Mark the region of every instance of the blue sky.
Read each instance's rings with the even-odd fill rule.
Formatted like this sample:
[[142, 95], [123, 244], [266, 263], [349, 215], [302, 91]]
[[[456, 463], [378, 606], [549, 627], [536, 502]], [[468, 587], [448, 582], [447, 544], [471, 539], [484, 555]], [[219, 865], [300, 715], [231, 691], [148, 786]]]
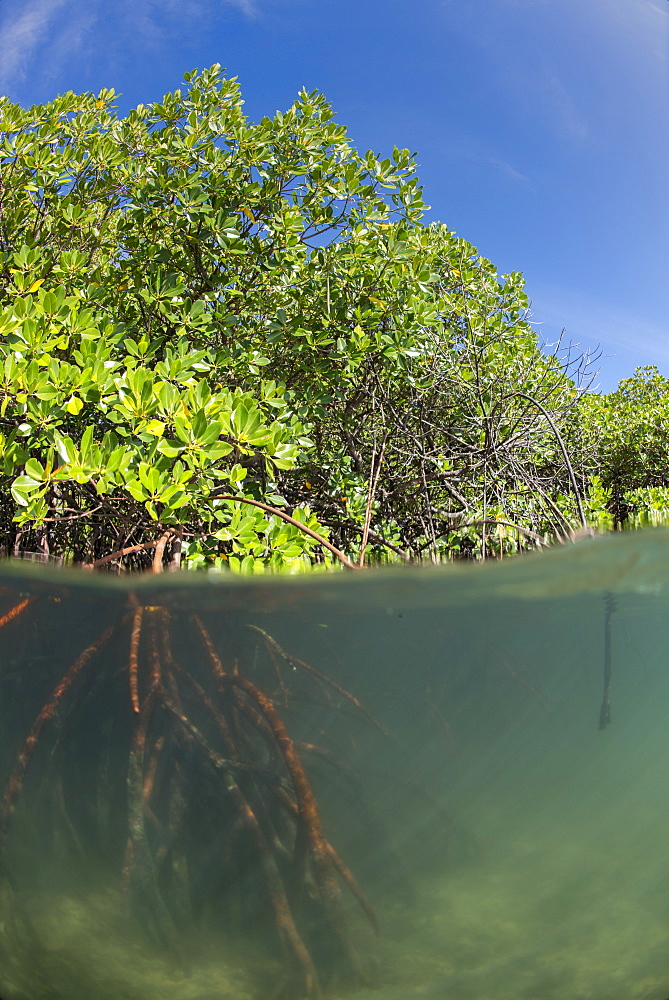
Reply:
[[565, 326], [568, 338], [589, 349], [602, 348], [598, 386], [607, 392], [638, 365], [656, 364], [669, 376], [669, 3], [665, 0], [273, 0], [6, 0], [0, 4], [0, 92], [24, 104], [43, 102], [59, 92], [116, 88], [121, 111], [179, 87], [184, 71], [218, 62], [239, 78], [250, 118], [287, 108], [301, 87], [323, 90], [357, 146], [386, 155], [394, 144], [416, 152], [430, 218], [441, 220], [474, 245], [502, 271], [523, 270], [539, 335], [551, 342]]

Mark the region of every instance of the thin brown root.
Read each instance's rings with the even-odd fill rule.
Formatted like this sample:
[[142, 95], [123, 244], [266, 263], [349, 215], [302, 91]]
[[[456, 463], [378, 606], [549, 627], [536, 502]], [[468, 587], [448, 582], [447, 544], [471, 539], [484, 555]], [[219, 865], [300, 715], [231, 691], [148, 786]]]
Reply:
[[134, 611], [132, 623], [128, 668], [129, 672], [129, 683], [130, 695], [134, 713], [140, 713], [140, 705], [138, 687], [138, 654], [144, 610], [143, 606], [137, 606]]
[[150, 810], [150, 804], [155, 782], [156, 774], [161, 753], [165, 743], [165, 739], [162, 735], [155, 742], [145, 771], [143, 783], [142, 794], [143, 807], [146, 813]]
[[193, 620], [199, 632], [212, 665], [215, 676], [220, 680], [225, 678], [227, 674], [217, 653], [211, 638], [201, 619], [198, 615], [193, 615]]
[[145, 822], [145, 800], [144, 795], [147, 779], [144, 765], [147, 737], [155, 711], [157, 692], [153, 687], [145, 699], [135, 725], [128, 765], [127, 785], [128, 789], [128, 842], [121, 884], [128, 894], [133, 893], [139, 903], [146, 908], [157, 942], [176, 955], [180, 963], [185, 964], [179, 947], [176, 927], [159, 889], [155, 858], [152, 854], [147, 837]]
[[286, 653], [277, 641], [260, 627], [252, 624], [247, 627], [260, 634], [268, 647], [268, 653], [271, 648], [289, 665], [295, 665], [311, 674], [352, 703], [360, 713], [386, 737], [390, 735], [388, 730], [378, 722], [357, 698], [326, 675], [304, 661], [290, 654]]
[[8, 611], [5, 615], [0, 618], [0, 630], [14, 620], [26, 610], [33, 602], [37, 600], [37, 596], [31, 596], [24, 599]]
[[94, 655], [98, 653], [109, 641], [120, 624], [114, 624], [109, 627], [92, 643], [84, 650], [67, 671], [35, 718], [6, 787], [0, 811], [0, 846], [4, 842], [9, 822], [19, 796], [25, 772], [36, 748], [45, 725], [53, 716], [63, 696]]
[[[332, 845], [326, 840], [327, 849], [335, 868], [358, 902], [375, 932], [379, 937], [380, 931], [378, 919], [374, 910], [351, 871], [344, 863]], [[298, 812], [297, 806], [281, 786], [274, 786], [275, 793], [292, 817], [297, 818]]]
[[244, 824], [255, 842], [265, 878], [278, 932], [283, 945], [291, 950], [301, 970], [305, 995], [316, 999], [322, 995], [313, 961], [295, 925], [279, 870], [255, 813], [234, 777], [233, 769], [241, 767], [239, 762], [224, 758], [213, 749], [200, 731], [192, 722], [174, 703], [167, 692], [163, 690], [161, 694], [162, 703], [181, 723], [182, 731], [189, 742], [195, 742], [204, 752], [214, 767], [223, 774], [226, 788], [234, 800]]
[[251, 682], [240, 676], [227, 675], [227, 683], [241, 689], [257, 707], [268, 723], [290, 776], [296, 796], [297, 808], [298, 841], [304, 837], [312, 859], [314, 874], [319, 893], [334, 932], [343, 950], [348, 956], [353, 968], [357, 968], [357, 962], [342, 924], [341, 903], [341, 894], [334, 875], [334, 865], [328, 848], [315, 798], [305, 771], [294, 744], [270, 699]]

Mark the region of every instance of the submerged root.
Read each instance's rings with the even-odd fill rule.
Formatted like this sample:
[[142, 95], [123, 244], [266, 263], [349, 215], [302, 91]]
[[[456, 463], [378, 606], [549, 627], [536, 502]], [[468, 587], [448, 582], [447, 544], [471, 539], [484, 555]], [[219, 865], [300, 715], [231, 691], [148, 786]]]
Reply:
[[[102, 718], [95, 735], [85, 734], [92, 754], [92, 801], [87, 813], [79, 801], [87, 790], [68, 778], [77, 795], [77, 807], [68, 819], [70, 838], [80, 856], [97, 831], [100, 855], [115, 859], [125, 913], [136, 917], [156, 946], [187, 966], [180, 948], [181, 931], [206, 911], [219, 916], [222, 930], [250, 918], [265, 934], [270, 928], [285, 967], [280, 996], [319, 998], [331, 983], [363, 981], [362, 966], [347, 927], [342, 890], [350, 892], [376, 934], [380, 928], [373, 908], [354, 875], [326, 836], [319, 807], [302, 759], [301, 745], [292, 738], [278, 706], [255, 680], [250, 680], [236, 656], [228, 669], [201, 617], [191, 617], [208, 665], [196, 676], [177, 661], [170, 632], [170, 616], [165, 608], [143, 606], [133, 594], [122, 617], [85, 648], [58, 681], [34, 719], [6, 784], [0, 808], [0, 857], [4, 865], [11, 820], [33, 758], [50, 722], [67, 699], [83, 699], [81, 711], [69, 715], [67, 733], [56, 738], [76, 747], [90, 716]], [[253, 626], [263, 645], [278, 688], [278, 704], [287, 709], [291, 696], [288, 678], [295, 668], [354, 707], [360, 717], [385, 732], [355, 696], [303, 661], [292, 657], [265, 631]], [[98, 661], [115, 633], [128, 627], [124, 658], [102, 684], [92, 681], [83, 693], [74, 682]], [[23, 613], [33, 599], [25, 598], [0, 619], [0, 629]], [[124, 752], [126, 772], [122, 786], [115, 777]], [[67, 768], [71, 755], [60, 755], [54, 767]], [[240, 901], [236, 917], [231, 900], [236, 892]]]
[[18, 603], [7, 612], [0, 618], [0, 630], [9, 624], [21, 615], [31, 604], [35, 602], [37, 598], [34, 596], [29, 596]]

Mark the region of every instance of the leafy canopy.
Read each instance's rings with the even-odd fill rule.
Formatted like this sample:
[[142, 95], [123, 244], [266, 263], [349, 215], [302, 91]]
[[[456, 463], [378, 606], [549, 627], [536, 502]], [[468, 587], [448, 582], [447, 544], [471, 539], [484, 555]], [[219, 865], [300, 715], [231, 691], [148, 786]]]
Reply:
[[593, 395], [584, 400], [583, 425], [596, 450], [599, 478], [605, 493], [605, 502], [617, 524], [632, 526], [666, 522], [669, 518], [669, 382], [654, 365], [636, 369], [632, 377], [622, 380], [614, 392], [602, 395]]
[[330, 558], [314, 536], [250, 501], [280, 510], [325, 539], [328, 535], [362, 562], [364, 552], [443, 556], [462, 544], [479, 545], [491, 520], [498, 549], [571, 525], [575, 499], [546, 413], [565, 428], [578, 396], [559, 359], [543, 354], [526, 316], [527, 303], [520, 274], [499, 277], [491, 264], [444, 226], [421, 223], [425, 207], [410, 153], [396, 148], [388, 159], [354, 150], [322, 94], [302, 92], [290, 110], [254, 124], [246, 120], [238, 83], [214, 68], [186, 75], [187, 88], [118, 118], [112, 92], [64, 96], [29, 110], [0, 99], [0, 449], [3, 529], [9, 545], [88, 562], [170, 532], [174, 551], [180, 538], [189, 564], [225, 561], [234, 568], [295, 567]]
[[[303, 92], [290, 110], [252, 126], [243, 116], [239, 86], [215, 68], [188, 76], [189, 87], [119, 119], [113, 111], [114, 92], [62, 96], [46, 106], [24, 110], [4, 99], [0, 106], [2, 199], [1, 226], [2, 475], [8, 490], [4, 506], [19, 525], [61, 530], [60, 545], [89, 558], [158, 522], [161, 527], [188, 523], [192, 536], [231, 541], [233, 553], [290, 562], [312, 547], [312, 539], [279, 520], [215, 497], [243, 490], [271, 501], [278, 472], [293, 467], [310, 442], [292, 390], [273, 376], [272, 354], [283, 354], [287, 309], [291, 309], [291, 367], [314, 376], [313, 361], [331, 375], [348, 362], [348, 340], [323, 328], [312, 333], [308, 307], [318, 259], [311, 247], [389, 219], [391, 212], [406, 220], [418, 218], [423, 205], [408, 152], [396, 150], [391, 161], [356, 154], [322, 96]], [[314, 522], [305, 506], [293, 516]], [[293, 321], [304, 302], [302, 325]]]

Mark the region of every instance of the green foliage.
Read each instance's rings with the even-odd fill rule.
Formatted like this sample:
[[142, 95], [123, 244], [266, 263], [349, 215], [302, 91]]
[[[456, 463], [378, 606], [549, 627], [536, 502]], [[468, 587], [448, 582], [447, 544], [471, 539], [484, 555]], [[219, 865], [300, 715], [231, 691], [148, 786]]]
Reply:
[[632, 377], [621, 381], [616, 392], [585, 397], [583, 403], [583, 424], [595, 450], [602, 483], [609, 492], [608, 506], [617, 524], [623, 525], [630, 517], [638, 523], [658, 523], [659, 514], [666, 506], [665, 491], [669, 486], [669, 379], [661, 375], [656, 367], [649, 366], [637, 369]]
[[[329, 330], [329, 320], [313, 322], [314, 301], [323, 285], [318, 245], [347, 231], [368, 232], [395, 214], [408, 222], [419, 217], [423, 205], [408, 153], [397, 149], [388, 161], [354, 152], [321, 95], [303, 92], [290, 110], [252, 126], [244, 118], [238, 85], [215, 68], [186, 76], [190, 87], [118, 119], [113, 110], [114, 92], [62, 96], [46, 106], [24, 110], [4, 99], [0, 106], [0, 163], [2, 178], [0, 323], [2, 375], [0, 445], [7, 511], [20, 529], [36, 529], [66, 556], [91, 559], [153, 528], [187, 527], [192, 538], [186, 549], [228, 550], [229, 559], [268, 559], [271, 565], [289, 565], [310, 555], [315, 541], [291, 526], [221, 499], [220, 494], [272, 498], [279, 476], [312, 447], [304, 417], [311, 415], [286, 382], [334, 377], [347, 357], [348, 336]], [[292, 513], [314, 522], [306, 506]], [[357, 342], [358, 357], [372, 347]]]
[[89, 562], [172, 531], [189, 565], [225, 565], [242, 572], [332, 564], [318, 541], [276, 515], [240, 503], [255, 499], [283, 511], [357, 558], [378, 559], [510, 551], [571, 528], [576, 518], [573, 494], [553, 427], [567, 431], [579, 399], [562, 359], [542, 352], [529, 322], [521, 274], [501, 276], [474, 248], [442, 225], [422, 225], [424, 205], [409, 151], [396, 149], [388, 159], [354, 150], [322, 94], [302, 92], [289, 110], [250, 124], [243, 114], [239, 85], [217, 68], [186, 75], [187, 88], [118, 118], [112, 92], [65, 96], [28, 110], [0, 100], [0, 448], [3, 528], [7, 545]]
[[[309, 472], [310, 498], [333, 524], [363, 525], [375, 463], [383, 464], [373, 496], [374, 526], [387, 541], [413, 555], [429, 553], [432, 558], [482, 554], [484, 546], [492, 553], [510, 552], [570, 528], [576, 513], [563, 514], [550, 498], [571, 488], [555, 434], [541, 409], [563, 428], [579, 396], [560, 359], [543, 353], [527, 318], [527, 300], [520, 274], [499, 276], [492, 264], [444, 226], [435, 225], [402, 232], [402, 253], [393, 267], [395, 243], [381, 243], [374, 252], [377, 270], [372, 303], [378, 311], [359, 325], [366, 338], [381, 337], [380, 342], [345, 387], [338, 385], [340, 405], [331, 406], [317, 427], [318, 459]], [[358, 252], [355, 239], [337, 252], [344, 258]], [[346, 542], [351, 546], [356, 536], [350, 533]], [[397, 227], [388, 236], [397, 238]]]

